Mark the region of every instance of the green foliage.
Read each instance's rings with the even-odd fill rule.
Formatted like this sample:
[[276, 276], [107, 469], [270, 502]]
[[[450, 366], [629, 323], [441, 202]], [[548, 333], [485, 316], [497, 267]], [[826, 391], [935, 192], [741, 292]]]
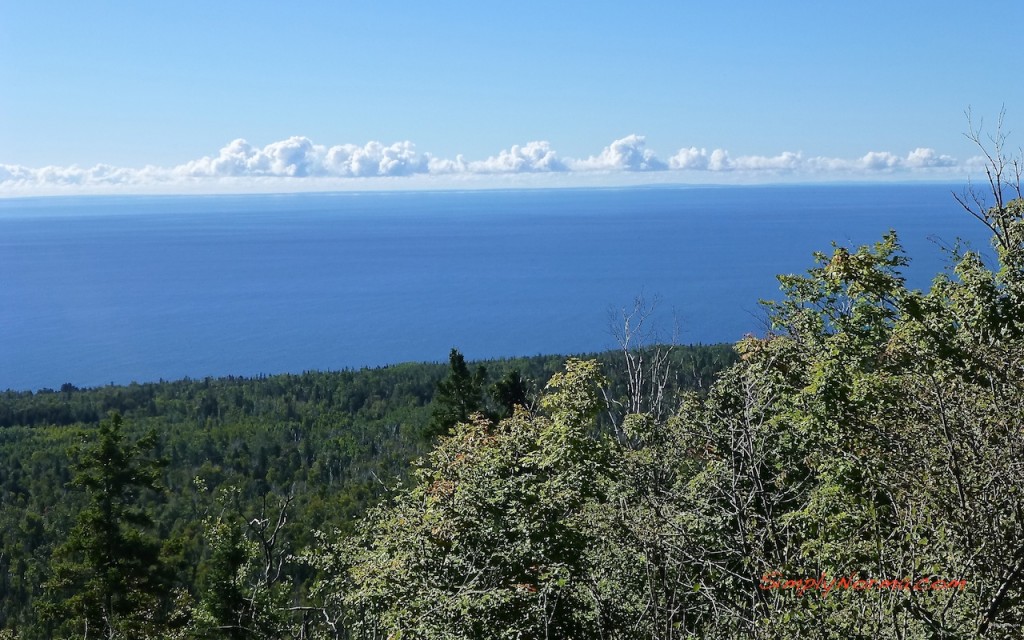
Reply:
[[91, 633], [108, 637], [141, 638], [161, 617], [160, 605], [167, 589], [159, 555], [161, 545], [149, 532], [152, 526], [150, 514], [139, 506], [143, 492], [160, 492], [160, 461], [147, 456], [155, 444], [155, 434], [151, 433], [135, 442], [125, 441], [120, 414], [115, 414], [97, 428], [94, 441], [85, 443], [77, 451], [72, 486], [86, 492], [87, 500], [65, 542], [55, 550], [52, 560], [52, 577], [47, 584], [47, 611], [61, 632], [86, 637]]
[[208, 516], [203, 523], [203, 536], [207, 549], [199, 586], [199, 602], [192, 612], [188, 630], [190, 637], [203, 638], [274, 639], [286, 635], [290, 619], [286, 611], [291, 595], [291, 586], [285, 570], [290, 558], [284, 537], [290, 499], [281, 500], [275, 513], [267, 513], [270, 497], [265, 497], [263, 509], [246, 522], [241, 516], [237, 488], [227, 488], [218, 499], [222, 510], [216, 517]]
[[[733, 555], [726, 572], [742, 578], [716, 577], [710, 590], [732, 628], [747, 634], [771, 636], [814, 628], [831, 635], [869, 634], [875, 637], [1006, 637], [1021, 619], [1024, 520], [1018, 506], [1024, 487], [1015, 468], [1023, 453], [1024, 386], [1020, 385], [1024, 346], [1016, 327], [1023, 308], [1014, 292], [1020, 285], [1020, 270], [989, 270], [974, 253], [955, 255], [954, 277], [940, 276], [928, 293], [906, 290], [898, 269], [906, 264], [892, 232], [877, 245], [852, 252], [839, 248], [805, 276], [781, 277], [787, 298], [771, 307], [775, 332], [761, 339], [749, 338], [738, 345], [742, 363], [723, 377], [696, 413], [681, 417], [712, 445], [708, 469], [717, 469], [706, 495], [721, 497], [687, 513], [709, 511], [732, 543], [715, 540], [719, 557]], [[752, 582], [770, 571], [797, 577], [861, 575], [899, 578], [941, 575], [969, 580], [970, 590], [926, 594], [848, 595], [826, 601], [758, 590]], [[1001, 251], [1002, 260], [1012, 260], [1021, 247]], [[693, 476], [707, 478], [707, 469]]]
[[438, 384], [433, 404], [433, 410], [427, 436], [432, 437], [447, 435], [456, 424], [467, 421], [473, 414], [483, 411], [484, 406], [484, 387], [487, 376], [486, 367], [481, 365], [471, 373], [464, 357], [456, 348], [450, 351], [448, 376]]
[[531, 405], [531, 393], [530, 384], [523, 376], [522, 372], [517, 368], [511, 370], [503, 377], [491, 385], [490, 390], [491, 399], [496, 407], [495, 416], [500, 419], [513, 416], [516, 407], [527, 407]]
[[[432, 638], [595, 637], [598, 619], [585, 577], [585, 559], [578, 551], [585, 546], [586, 528], [585, 507], [595, 485], [602, 449], [586, 437], [600, 408], [597, 386], [601, 379], [596, 362], [568, 360], [565, 373], [555, 375], [542, 402], [549, 415], [531, 415], [520, 409], [514, 416], [495, 424], [483, 418], [461, 424], [431, 452], [428, 464], [417, 471], [415, 487], [398, 495], [390, 507], [376, 512], [363, 534], [366, 546], [352, 564], [351, 573], [357, 586], [350, 596], [353, 608], [376, 613], [370, 624], [389, 637]], [[372, 629], [356, 627], [368, 636]]]
[[[82, 442], [95, 442], [99, 422], [112, 410], [124, 416], [120, 430], [125, 446], [140, 442], [153, 449], [137, 452], [168, 461], [158, 472], [162, 491], [138, 490], [125, 497], [125, 507], [151, 519], [151, 526], [138, 527], [147, 540], [159, 539], [158, 557], [167, 589], [160, 592], [150, 626], [137, 625], [138, 632], [166, 638], [218, 637], [239, 620], [273, 620], [272, 630], [286, 618], [290, 634], [298, 625], [307, 635], [329, 633], [324, 608], [347, 592], [321, 587], [330, 572], [319, 565], [332, 557], [327, 548], [349, 549], [348, 539], [369, 508], [409, 475], [410, 463], [429, 450], [423, 435], [431, 416], [435, 388], [451, 369], [446, 365], [412, 363], [360, 371], [320, 372], [269, 377], [208, 379], [77, 389], [68, 384], [59, 391], [0, 392], [0, 626], [25, 640], [77, 634], [79, 628], [60, 633], [56, 625], [69, 613], [56, 606], [81, 588], [83, 582], [70, 581], [45, 593], [42, 586], [57, 579], [56, 566], [84, 556], [54, 553], [68, 541], [89, 501], [88, 493], [71, 485], [75, 471], [70, 450]], [[517, 384], [532, 390], [532, 380], [545, 380], [565, 362], [562, 356], [540, 356], [485, 362], [489, 375], [480, 390], [511, 384], [509, 395], [492, 395], [484, 410], [497, 415], [509, 407], [500, 397], [518, 397]], [[680, 349], [680, 357], [695, 365], [679, 376], [678, 385], [692, 386], [700, 375], [706, 384], [715, 369], [734, 356], [727, 345]], [[288, 500], [287, 521], [276, 538], [280, 577], [270, 589], [261, 580], [265, 560], [254, 521], [276, 525], [280, 499]], [[214, 603], [215, 593], [230, 601], [232, 591], [211, 586], [234, 575], [237, 597], [259, 595], [249, 609]], [[356, 614], [334, 606], [336, 627], [345, 628]], [[51, 602], [49, 622], [42, 620], [45, 602]], [[341, 539], [326, 537], [318, 531], [337, 531]], [[253, 542], [262, 551], [252, 560]], [[311, 562], [286, 560], [293, 554]], [[527, 405], [535, 403], [529, 390]]]

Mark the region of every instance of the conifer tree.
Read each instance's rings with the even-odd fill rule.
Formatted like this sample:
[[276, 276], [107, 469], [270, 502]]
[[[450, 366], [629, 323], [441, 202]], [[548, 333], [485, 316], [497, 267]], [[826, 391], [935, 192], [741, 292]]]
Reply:
[[471, 372], [463, 355], [453, 347], [449, 357], [450, 368], [448, 376], [439, 383], [434, 400], [432, 418], [426, 434], [430, 437], [448, 434], [455, 425], [462, 422], [467, 422], [472, 415], [482, 411], [484, 407], [483, 393], [486, 376], [486, 368], [481, 364], [475, 372]]
[[520, 370], [517, 368], [510, 371], [490, 387], [490, 395], [497, 408], [498, 418], [507, 418], [513, 415], [516, 406], [528, 407], [529, 403], [529, 391], [528, 384]]
[[160, 476], [162, 462], [149, 455], [155, 444], [154, 431], [134, 442], [126, 440], [121, 416], [116, 413], [98, 425], [94, 440], [78, 449], [71, 485], [87, 494], [86, 507], [79, 513], [76, 524], [51, 558], [52, 578], [45, 586], [47, 597], [44, 613], [63, 635], [74, 637], [135, 638], [152, 635], [168, 592], [160, 561], [160, 543], [148, 532], [152, 524], [151, 514], [140, 504], [144, 493], [161, 491]]

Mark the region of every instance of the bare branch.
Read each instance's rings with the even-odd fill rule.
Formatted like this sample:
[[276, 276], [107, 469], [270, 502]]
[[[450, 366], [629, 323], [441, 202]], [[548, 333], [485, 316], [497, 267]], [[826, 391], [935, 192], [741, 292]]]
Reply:
[[[621, 363], [625, 370], [626, 393], [624, 398], [612, 398], [608, 390], [604, 393], [609, 416], [617, 432], [624, 415], [647, 413], [659, 421], [667, 411], [666, 391], [673, 376], [671, 355], [678, 341], [678, 326], [673, 322], [671, 337], [666, 341], [654, 324], [654, 318], [660, 299], [655, 297], [649, 301], [641, 294], [634, 299], [632, 306], [609, 310], [610, 333], [617, 343], [622, 355]], [[625, 437], [619, 433], [620, 441]]]

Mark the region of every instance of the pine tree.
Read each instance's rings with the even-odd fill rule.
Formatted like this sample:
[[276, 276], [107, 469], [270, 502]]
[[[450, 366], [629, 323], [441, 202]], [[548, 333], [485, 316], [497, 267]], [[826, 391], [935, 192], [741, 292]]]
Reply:
[[486, 368], [481, 364], [475, 372], [471, 372], [463, 356], [457, 349], [453, 348], [449, 355], [450, 370], [448, 376], [439, 383], [433, 403], [433, 411], [427, 434], [431, 437], [448, 434], [456, 424], [467, 422], [474, 413], [482, 412], [484, 403], [483, 393], [486, 376]]
[[529, 403], [529, 385], [518, 368], [510, 371], [502, 378], [489, 387], [491, 396], [497, 408], [497, 417], [502, 419], [510, 417], [514, 414], [515, 407], [520, 406], [527, 407]]
[[58, 626], [58, 630], [73, 637], [135, 638], [151, 635], [168, 591], [161, 565], [159, 542], [147, 532], [152, 526], [151, 514], [139, 504], [145, 493], [161, 492], [160, 473], [162, 462], [148, 455], [155, 445], [154, 432], [134, 442], [126, 441], [121, 416], [116, 413], [97, 427], [94, 441], [79, 448], [71, 485], [87, 493], [87, 506], [79, 513], [76, 524], [51, 558], [52, 579], [45, 585], [47, 600], [43, 614]]

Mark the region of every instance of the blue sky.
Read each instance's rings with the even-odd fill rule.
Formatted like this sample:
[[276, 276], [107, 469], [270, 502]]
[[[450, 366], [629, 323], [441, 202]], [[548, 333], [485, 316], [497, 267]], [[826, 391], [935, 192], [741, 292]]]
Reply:
[[861, 179], [963, 179], [977, 153], [963, 138], [967, 107], [991, 124], [1005, 104], [1008, 124], [1024, 122], [1024, 91], [1015, 76], [1012, 41], [1022, 24], [1024, 2], [882, 2], [457, 2], [64, 2], [0, 0], [0, 193], [155, 192], [348, 188], [393, 188], [473, 184], [508, 186], [653, 182], [754, 182]]

